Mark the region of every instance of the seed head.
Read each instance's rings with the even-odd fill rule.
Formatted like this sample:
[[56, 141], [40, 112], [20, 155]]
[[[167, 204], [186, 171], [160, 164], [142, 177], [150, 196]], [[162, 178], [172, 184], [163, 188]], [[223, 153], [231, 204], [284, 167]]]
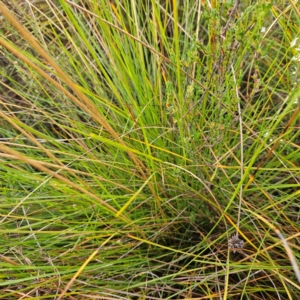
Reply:
[[244, 245], [244, 241], [240, 239], [239, 238], [237, 233], [235, 234], [229, 239], [228, 244], [230, 250], [234, 252], [232, 253], [239, 252], [243, 249]]

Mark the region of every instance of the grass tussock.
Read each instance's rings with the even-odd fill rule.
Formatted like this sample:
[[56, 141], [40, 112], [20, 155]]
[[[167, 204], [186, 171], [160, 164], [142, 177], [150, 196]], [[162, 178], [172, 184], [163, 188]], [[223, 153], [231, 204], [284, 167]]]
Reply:
[[67, 0], [39, 1], [1, 1], [0, 72], [0, 158], [1, 190], [0, 213], [1, 264], [0, 299], [298, 299], [300, 294], [298, 261], [300, 254], [299, 202], [300, 158], [299, 114], [300, 14], [296, 0], [277, 1], [273, 6], [269, 1], [129, 1], [71, 1]]

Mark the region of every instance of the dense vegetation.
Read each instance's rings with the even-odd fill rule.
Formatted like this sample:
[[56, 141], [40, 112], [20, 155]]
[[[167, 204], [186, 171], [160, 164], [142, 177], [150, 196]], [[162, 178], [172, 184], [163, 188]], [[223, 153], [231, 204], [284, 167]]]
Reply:
[[0, 71], [0, 185], [1, 191], [0, 214], [1, 264], [0, 299], [300, 299], [300, 286], [297, 262], [300, 258], [299, 196], [300, 168], [300, 136], [299, 132], [300, 92], [300, 12], [298, 0], [276, 1], [275, 5], [268, 1], [148, 0], [143, 1], [71, 0], [36, 1], [7, 0], [1, 2]]

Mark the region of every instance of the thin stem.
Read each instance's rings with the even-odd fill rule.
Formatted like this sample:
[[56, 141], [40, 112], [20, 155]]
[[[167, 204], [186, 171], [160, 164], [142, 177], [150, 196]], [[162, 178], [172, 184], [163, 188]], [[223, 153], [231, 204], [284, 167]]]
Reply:
[[[243, 168], [244, 162], [243, 164], [244, 158], [243, 140], [243, 136], [242, 117], [241, 112], [240, 101], [236, 79], [235, 72], [232, 64], [231, 66], [232, 72], [235, 85], [236, 96], [238, 100], [238, 105], [237, 103], [238, 109], [240, 129], [240, 138], [241, 160], [240, 164], [241, 168], [241, 178], [243, 178]], [[240, 186], [239, 201], [238, 215], [237, 226], [237, 230], [238, 228], [239, 230], [240, 223], [241, 209], [242, 201], [242, 197], [243, 185]], [[238, 235], [238, 230], [237, 231], [237, 237]]]

